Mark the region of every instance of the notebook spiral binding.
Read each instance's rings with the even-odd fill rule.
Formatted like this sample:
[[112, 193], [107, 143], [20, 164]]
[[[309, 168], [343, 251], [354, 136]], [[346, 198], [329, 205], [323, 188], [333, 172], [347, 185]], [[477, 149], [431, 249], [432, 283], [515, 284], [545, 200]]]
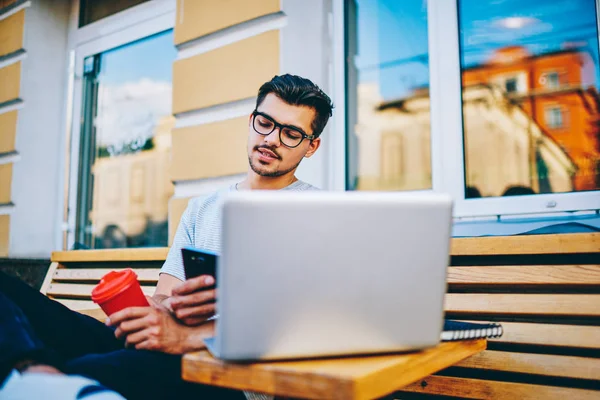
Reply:
[[450, 330], [446, 330], [441, 333], [441, 341], [451, 341], [464, 340], [486, 338], [497, 338], [503, 336], [503, 327], [499, 324], [490, 323], [485, 327], [481, 328], [465, 329]]

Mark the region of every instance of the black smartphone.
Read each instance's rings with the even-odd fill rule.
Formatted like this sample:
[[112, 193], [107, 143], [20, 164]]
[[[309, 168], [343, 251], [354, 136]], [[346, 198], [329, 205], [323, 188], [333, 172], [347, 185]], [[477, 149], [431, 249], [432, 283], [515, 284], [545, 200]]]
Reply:
[[216, 285], [216, 269], [218, 254], [205, 250], [198, 249], [190, 247], [185, 247], [181, 249], [186, 280], [192, 278], [202, 275], [211, 275], [215, 280], [215, 287]]

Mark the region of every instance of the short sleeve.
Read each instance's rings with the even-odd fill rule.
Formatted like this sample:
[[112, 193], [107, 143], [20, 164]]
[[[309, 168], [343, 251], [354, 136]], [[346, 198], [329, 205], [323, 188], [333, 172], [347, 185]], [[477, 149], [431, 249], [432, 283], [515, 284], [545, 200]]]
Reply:
[[167, 256], [166, 260], [161, 269], [160, 274], [165, 273], [175, 277], [185, 282], [185, 274], [181, 252], [182, 247], [193, 246], [194, 242], [193, 217], [193, 201], [190, 201], [180, 220], [173, 242]]

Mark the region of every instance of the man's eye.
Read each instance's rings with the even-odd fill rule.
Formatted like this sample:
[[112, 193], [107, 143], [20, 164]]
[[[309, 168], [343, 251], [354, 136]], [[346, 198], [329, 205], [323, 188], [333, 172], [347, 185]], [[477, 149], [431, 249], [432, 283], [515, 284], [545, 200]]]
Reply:
[[299, 132], [291, 130], [285, 130], [284, 133], [288, 138], [293, 139], [299, 139], [303, 136]]

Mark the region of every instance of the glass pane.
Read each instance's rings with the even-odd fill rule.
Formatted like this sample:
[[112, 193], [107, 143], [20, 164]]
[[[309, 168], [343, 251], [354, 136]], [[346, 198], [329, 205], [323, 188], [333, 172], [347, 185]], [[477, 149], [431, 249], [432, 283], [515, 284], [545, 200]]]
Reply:
[[113, 0], [80, 0], [79, 28], [89, 24], [139, 4], [149, 1], [150, 0], [121, 0], [117, 1]]
[[171, 30], [86, 59], [84, 67], [85, 82], [84, 91], [85, 104], [82, 139], [79, 209], [77, 241], [91, 247], [100, 248], [153, 246], [166, 246], [168, 241], [167, 220], [168, 202], [174, 191], [168, 176], [168, 168], [171, 144], [171, 130], [175, 124], [171, 112], [171, 72], [176, 53]]
[[359, 190], [414, 190], [431, 188], [430, 116], [427, 17], [426, 0], [358, 0], [348, 2], [346, 21], [348, 58], [347, 75], [347, 102], [348, 150], [347, 188]]
[[485, 0], [459, 0], [459, 8], [465, 153], [466, 197], [502, 196], [598, 190], [600, 186], [600, 139], [598, 127], [600, 102], [598, 87], [600, 72], [598, 62], [598, 35], [595, 0]]

